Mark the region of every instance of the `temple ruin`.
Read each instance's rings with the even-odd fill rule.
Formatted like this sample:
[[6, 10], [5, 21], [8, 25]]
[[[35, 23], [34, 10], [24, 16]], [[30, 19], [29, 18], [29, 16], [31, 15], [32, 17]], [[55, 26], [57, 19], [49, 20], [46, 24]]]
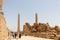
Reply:
[[0, 40], [6, 40], [4, 39], [12, 36], [15, 38], [17, 38], [15, 37], [21, 38], [21, 35], [30, 36], [38, 37], [43, 38], [51, 39], [60, 40], [60, 30], [59, 26], [56, 25], [55, 27], [52, 27], [48, 24], [50, 23], [39, 23], [38, 20], [38, 13], [35, 13], [35, 23], [33, 23], [33, 25], [28, 24], [30, 23], [25, 23], [23, 27], [23, 31], [21, 33], [20, 28], [20, 14], [18, 12], [18, 21], [17, 32], [14, 32], [8, 29], [7, 26], [6, 21], [4, 16], [4, 12], [2, 12], [2, 8], [3, 2], [4, 1], [0, 0]]
[[35, 17], [35, 23], [32, 25], [28, 24], [30, 23], [25, 23], [25, 24], [23, 28], [23, 34], [27, 36], [27, 35], [31, 36], [44, 38], [53, 39], [58, 35], [60, 35], [60, 29], [57, 25], [54, 27], [52, 27], [48, 24], [50, 23], [38, 23], [38, 14], [36, 12]]

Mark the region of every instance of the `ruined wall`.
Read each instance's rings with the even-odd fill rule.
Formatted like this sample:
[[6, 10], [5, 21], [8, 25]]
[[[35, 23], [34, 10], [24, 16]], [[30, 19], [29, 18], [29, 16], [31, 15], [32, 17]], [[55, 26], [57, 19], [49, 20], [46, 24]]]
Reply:
[[39, 23], [38, 25], [35, 24], [31, 25], [29, 24], [28, 26], [28, 23], [24, 25], [26, 26], [23, 27], [23, 32], [24, 34], [36, 37], [49, 38], [47, 39], [51, 38], [49, 39], [55, 39], [53, 38], [57, 36], [55, 35], [60, 35], [60, 29], [59, 31], [60, 28], [57, 26], [51, 28], [49, 25], [50, 24], [45, 23], [47, 24], [43, 23]]
[[8, 36], [8, 31], [6, 23], [4, 16], [2, 12], [0, 12], [0, 40], [5, 40]]

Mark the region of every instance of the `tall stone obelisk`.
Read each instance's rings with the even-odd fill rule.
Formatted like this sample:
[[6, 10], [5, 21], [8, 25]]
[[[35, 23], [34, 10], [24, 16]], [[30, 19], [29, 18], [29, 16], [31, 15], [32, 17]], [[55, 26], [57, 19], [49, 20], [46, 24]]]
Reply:
[[38, 14], [36, 12], [35, 16], [36, 20], [35, 18], [36, 24], [38, 24]]
[[18, 23], [17, 34], [20, 34], [20, 14], [18, 12]]

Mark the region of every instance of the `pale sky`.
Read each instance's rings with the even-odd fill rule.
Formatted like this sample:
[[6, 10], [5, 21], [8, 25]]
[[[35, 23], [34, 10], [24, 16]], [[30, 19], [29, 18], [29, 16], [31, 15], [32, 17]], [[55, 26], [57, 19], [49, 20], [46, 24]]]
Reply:
[[55, 24], [56, 25], [60, 26], [60, 0], [3, 0], [3, 8], [4, 16], [5, 16], [8, 28], [13, 31], [17, 31], [17, 25], [18, 15], [18, 11], [20, 14], [21, 19], [20, 17], [20, 19], [21, 23], [20, 21], [21, 25], [20, 24], [21, 28], [20, 28], [22, 31], [23, 26], [25, 23], [26, 22], [30, 22], [28, 23], [33, 24], [35, 21], [35, 14], [37, 11], [38, 15], [38, 19], [39, 17], [38, 21], [41, 23], [47, 23], [48, 22], [50, 26], [53, 26], [53, 28]]

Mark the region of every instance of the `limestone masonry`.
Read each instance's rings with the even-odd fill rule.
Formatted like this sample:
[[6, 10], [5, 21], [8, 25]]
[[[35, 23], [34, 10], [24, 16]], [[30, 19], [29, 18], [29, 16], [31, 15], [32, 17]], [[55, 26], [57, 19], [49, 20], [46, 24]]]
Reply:
[[18, 21], [17, 32], [14, 32], [8, 29], [7, 26], [6, 21], [4, 16], [4, 12], [2, 12], [3, 0], [0, 0], [0, 40], [5, 40], [7, 38], [12, 36], [14, 38], [19, 37], [17, 38], [21, 38], [21, 35], [30, 36], [38, 37], [43, 38], [52, 39], [56, 40], [60, 40], [60, 30], [59, 26], [56, 25], [55, 27], [52, 27], [48, 24], [50, 23], [39, 23], [38, 20], [38, 14], [36, 12], [35, 17], [35, 23], [32, 25], [28, 24], [30, 23], [25, 23], [23, 27], [23, 31], [21, 33], [20, 28], [20, 14], [18, 12]]

